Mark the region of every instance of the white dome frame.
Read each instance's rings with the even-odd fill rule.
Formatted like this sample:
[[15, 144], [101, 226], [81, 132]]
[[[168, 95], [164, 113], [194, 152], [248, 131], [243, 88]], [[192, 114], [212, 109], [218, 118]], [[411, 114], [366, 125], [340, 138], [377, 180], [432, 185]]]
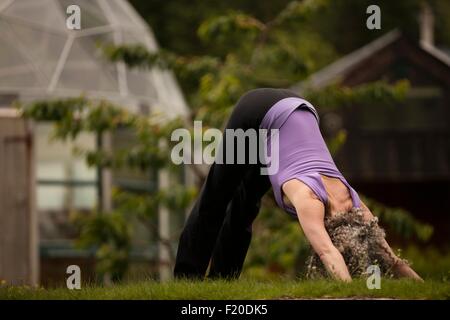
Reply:
[[[100, 54], [100, 50], [95, 47], [95, 39], [106, 38], [116, 45], [141, 43], [151, 52], [158, 51], [158, 46], [152, 31], [129, 3], [123, 0], [0, 0], [0, 43], [4, 49], [0, 49], [0, 95], [8, 95], [17, 96], [19, 100], [27, 102], [42, 99], [79, 96], [84, 95], [89, 98], [106, 99], [123, 106], [133, 112], [142, 112], [143, 108], [161, 112], [170, 118], [176, 116], [188, 116], [188, 108], [182, 93], [172, 72], [155, 67], [149, 70], [131, 70], [123, 62], [112, 63]], [[81, 10], [81, 30], [71, 30], [66, 27], [66, 7], [72, 4], [78, 5]]]

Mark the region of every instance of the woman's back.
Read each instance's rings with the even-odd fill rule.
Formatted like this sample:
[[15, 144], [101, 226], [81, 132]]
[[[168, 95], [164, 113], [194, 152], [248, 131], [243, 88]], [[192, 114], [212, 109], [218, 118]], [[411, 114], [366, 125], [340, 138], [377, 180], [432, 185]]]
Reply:
[[[302, 183], [308, 186], [312, 190], [311, 194], [323, 202], [329, 214], [341, 211], [347, 211], [354, 206], [359, 206], [359, 199], [356, 193], [349, 185], [335, 164], [320, 131], [317, 119], [313, 112], [306, 108], [299, 108], [291, 113], [279, 130], [279, 169], [277, 173], [270, 178], [274, 187], [275, 193], [280, 193], [277, 198], [282, 199], [282, 188], [283, 184], [291, 180], [295, 183]], [[283, 202], [279, 204], [292, 214], [296, 211], [290, 205]]]

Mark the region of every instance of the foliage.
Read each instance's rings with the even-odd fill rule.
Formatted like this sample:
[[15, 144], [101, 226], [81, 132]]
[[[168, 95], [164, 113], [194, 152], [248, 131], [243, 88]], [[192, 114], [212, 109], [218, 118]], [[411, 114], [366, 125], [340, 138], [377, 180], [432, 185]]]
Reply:
[[413, 267], [416, 272], [426, 279], [434, 279], [446, 282], [450, 282], [450, 248], [441, 248], [439, 251], [437, 248], [430, 246], [427, 247], [414, 245], [409, 245], [401, 251], [401, 256], [411, 262]]
[[118, 211], [113, 213], [101, 214], [99, 213], [92, 216], [78, 215], [74, 218], [74, 222], [81, 230], [79, 238], [76, 244], [78, 248], [85, 249], [95, 248], [97, 263], [97, 269], [100, 275], [104, 275], [108, 277], [113, 281], [120, 280], [123, 276], [128, 268], [131, 237], [131, 229], [123, 215]]
[[411, 240], [415, 238], [423, 242], [429, 240], [433, 232], [433, 228], [431, 225], [419, 222], [407, 211], [401, 208], [391, 208], [385, 206], [373, 199], [363, 197], [363, 201], [371, 210], [374, 215], [378, 216], [383, 223], [392, 231], [401, 238]]
[[[330, 43], [341, 55], [350, 52], [397, 27], [417, 39], [419, 31], [417, 18], [422, 0], [379, 0], [375, 2], [370, 0], [346, 0], [344, 1], [331, 1], [317, 10], [310, 10], [302, 21], [302, 27], [317, 32], [325, 42]], [[217, 0], [210, 0], [206, 2], [201, 0], [180, 0], [176, 1], [152, 0], [129, 0], [155, 31], [155, 35], [162, 47], [183, 55], [195, 53], [199, 55], [210, 54], [214, 47], [205, 45], [197, 36], [196, 28], [204, 21], [228, 11], [239, 11], [256, 17], [261, 21], [271, 21], [281, 11], [291, 3], [294, 8], [305, 1], [280, 0], [274, 1], [234, 0], [225, 1]], [[436, 19], [435, 23], [436, 43], [441, 46], [450, 46], [450, 2], [446, 0], [428, 0], [434, 10]], [[373, 3], [379, 5], [382, 13], [382, 30], [367, 30], [365, 23], [367, 17], [366, 8]], [[312, 3], [310, 7], [315, 5], [314, 1], [306, 1]], [[171, 23], [166, 23], [169, 15]], [[295, 37], [297, 33], [292, 33], [291, 38]], [[292, 19], [295, 24], [296, 19]]]
[[[46, 101], [38, 101], [27, 105], [17, 104], [24, 116], [39, 121], [50, 121], [54, 123], [53, 138], [61, 140], [75, 140], [78, 135], [84, 132], [100, 135], [107, 133], [113, 134], [117, 130], [127, 129], [133, 132], [135, 139], [122, 149], [115, 148], [108, 150], [100, 148], [95, 150], [86, 150], [79, 146], [74, 149], [76, 155], [84, 158], [89, 166], [115, 170], [125, 168], [139, 171], [143, 174], [151, 170], [166, 169], [174, 175], [181, 169], [173, 165], [170, 159], [171, 142], [170, 135], [173, 130], [181, 126], [181, 119], [166, 119], [159, 114], [145, 116], [129, 113], [125, 109], [105, 101], [94, 101], [81, 97]], [[93, 248], [96, 254], [99, 275], [106, 275], [113, 281], [121, 280], [129, 266], [132, 243], [133, 223], [139, 221], [157, 236], [157, 240], [167, 246], [173, 252], [173, 239], [159, 238], [157, 223], [154, 223], [159, 207], [164, 206], [173, 213], [182, 211], [189, 205], [196, 193], [195, 188], [183, 186], [176, 181], [166, 189], [160, 188], [155, 191], [139, 194], [118, 188], [114, 188], [113, 197], [114, 208], [112, 212], [96, 212], [91, 215], [75, 213], [72, 220], [81, 232], [76, 245], [80, 248]]]
[[319, 90], [306, 87], [304, 90], [304, 94], [312, 104], [321, 106], [321, 108], [332, 109], [340, 109], [356, 105], [362, 105], [366, 107], [370, 107], [382, 104], [392, 106], [406, 98], [406, 95], [410, 87], [409, 81], [405, 80], [400, 80], [392, 84], [390, 84], [383, 80], [362, 84], [351, 88], [335, 83], [331, 84]]

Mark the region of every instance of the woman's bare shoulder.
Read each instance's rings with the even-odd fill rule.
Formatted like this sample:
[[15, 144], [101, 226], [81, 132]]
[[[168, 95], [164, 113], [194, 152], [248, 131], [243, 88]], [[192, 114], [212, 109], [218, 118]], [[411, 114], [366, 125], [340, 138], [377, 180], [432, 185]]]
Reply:
[[283, 200], [287, 198], [288, 202], [284, 202], [295, 206], [295, 203], [303, 200], [308, 199], [320, 200], [310, 187], [298, 179], [294, 178], [283, 183], [282, 187], [283, 195]]

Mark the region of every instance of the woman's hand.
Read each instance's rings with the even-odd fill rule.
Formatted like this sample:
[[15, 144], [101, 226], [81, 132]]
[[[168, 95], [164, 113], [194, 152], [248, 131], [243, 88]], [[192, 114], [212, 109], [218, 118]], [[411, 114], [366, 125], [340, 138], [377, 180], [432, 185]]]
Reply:
[[349, 282], [351, 279], [348, 269], [341, 254], [333, 244], [325, 228], [324, 223], [325, 208], [322, 202], [317, 198], [309, 187], [297, 179], [292, 179], [283, 184], [283, 191], [293, 206], [295, 207], [300, 224], [305, 234], [313, 248], [320, 258], [330, 275], [336, 279]]
[[396, 277], [400, 278], [402, 277], [409, 278], [415, 280], [419, 282], [424, 282], [424, 281], [407, 263], [401, 260], [400, 260], [394, 265], [393, 272]]

